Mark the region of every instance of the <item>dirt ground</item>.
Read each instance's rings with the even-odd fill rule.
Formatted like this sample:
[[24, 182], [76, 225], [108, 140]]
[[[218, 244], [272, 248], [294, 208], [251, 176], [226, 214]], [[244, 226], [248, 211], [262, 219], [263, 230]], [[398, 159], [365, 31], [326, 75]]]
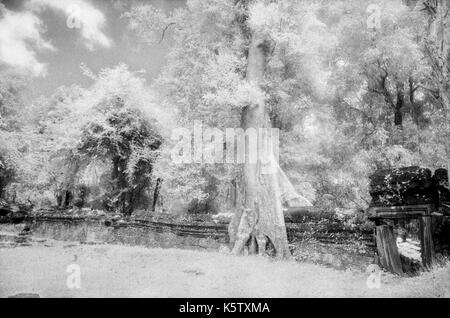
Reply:
[[[380, 288], [368, 288], [367, 281], [370, 274], [354, 270], [340, 271], [312, 264], [276, 261], [260, 257], [234, 256], [220, 253], [170, 249], [153, 249], [114, 245], [89, 245], [68, 242], [46, 241], [45, 243], [9, 248], [0, 248], [0, 297], [6, 297], [22, 293], [34, 293], [44, 297], [450, 297], [450, 266], [436, 269], [413, 278], [399, 278], [385, 273], [381, 274]], [[80, 272], [80, 288], [69, 288], [66, 281], [74, 282], [71, 264], [79, 265]]]

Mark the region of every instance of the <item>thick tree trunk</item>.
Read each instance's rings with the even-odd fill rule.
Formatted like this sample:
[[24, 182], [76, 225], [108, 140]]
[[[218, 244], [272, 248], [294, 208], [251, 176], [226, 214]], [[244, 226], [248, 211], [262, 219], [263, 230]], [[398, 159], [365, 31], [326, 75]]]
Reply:
[[421, 101], [416, 101], [415, 98], [415, 92], [414, 81], [412, 77], [410, 77], [408, 82], [409, 86], [409, 102], [411, 110], [411, 115], [414, 122], [418, 127], [422, 127], [423, 111], [423, 106]]
[[62, 183], [58, 185], [58, 189], [56, 190], [56, 194], [57, 206], [60, 208], [67, 208], [71, 205], [74, 198], [75, 186], [76, 180], [79, 170], [81, 166], [78, 157], [74, 156], [72, 150], [67, 156], [65, 160], [69, 163], [64, 174], [65, 179]]
[[152, 208], [152, 212], [155, 212], [157, 203], [159, 196], [162, 183], [162, 179], [161, 178], [157, 178], [156, 184], [153, 197]]
[[[291, 258], [289, 249], [282, 205], [282, 199], [288, 202], [299, 198], [285, 175], [276, 162], [276, 169], [266, 173], [258, 155], [257, 163], [251, 163], [247, 159], [243, 169], [243, 179], [244, 189], [242, 209], [237, 210], [229, 227], [230, 239], [233, 246], [232, 252], [236, 254], [244, 253], [246, 249], [251, 254], [265, 255], [268, 247], [272, 247], [277, 258]], [[253, 34], [248, 55], [247, 80], [253, 84], [259, 84], [263, 78], [267, 60], [267, 56], [270, 50], [270, 44], [263, 38]], [[242, 129], [253, 128], [257, 130], [261, 128], [270, 128], [271, 124], [265, 104], [261, 103], [246, 106], [242, 114]], [[303, 199], [304, 205], [311, 205], [308, 201]]]
[[396, 107], [394, 113], [394, 125], [401, 128], [402, 126], [403, 121], [403, 117], [402, 113], [401, 108]]
[[[429, 28], [428, 33], [429, 39], [429, 43], [424, 45], [433, 69], [433, 74], [437, 82], [439, 94], [439, 100], [444, 110], [444, 114], [448, 120], [450, 108], [450, 12], [450, 4], [448, 0], [424, 0], [423, 3], [429, 14]], [[447, 159], [450, 163], [450, 145], [447, 139], [444, 143]]]
[[430, 18], [429, 27], [429, 37], [431, 41], [431, 45], [426, 45], [427, 52], [430, 58], [439, 89], [439, 95], [443, 108], [448, 111], [450, 108], [450, 13], [449, 15], [450, 5], [448, 0], [425, 0], [424, 3], [429, 13]]
[[131, 215], [133, 209], [132, 204], [132, 197], [130, 193], [130, 189], [128, 189], [128, 185], [127, 178], [125, 173], [127, 164], [126, 161], [117, 156], [113, 158], [112, 163], [113, 161], [112, 179], [114, 182], [114, 193], [118, 196], [116, 199], [115, 208], [123, 214], [126, 215]]
[[401, 128], [403, 124], [403, 114], [402, 114], [404, 103], [404, 87], [403, 83], [397, 83], [397, 100], [395, 105], [394, 114], [394, 125]]
[[[236, 254], [245, 253], [266, 255], [268, 248], [272, 247], [277, 258], [290, 258], [291, 256], [288, 245], [286, 229], [283, 211], [282, 202], [292, 206], [312, 206], [310, 202], [296, 193], [293, 186], [279, 166], [272, 152], [270, 167], [267, 172], [267, 161], [263, 164], [258, 155], [255, 163], [251, 163], [247, 157], [243, 170], [242, 182], [239, 186], [243, 193], [240, 197], [241, 208], [237, 208], [229, 227], [230, 242], [233, 247], [232, 252]], [[247, 25], [249, 0], [235, 0], [243, 9], [236, 18], [236, 22], [240, 24], [242, 33], [249, 43], [246, 80], [257, 87], [262, 81], [271, 49], [271, 42], [263, 36], [258, 34]], [[246, 106], [242, 112], [241, 127], [245, 130], [252, 128], [259, 132], [260, 128], [271, 128], [270, 118], [264, 101]], [[262, 136], [258, 135], [258, 143], [261, 147], [260, 139]]]
[[447, 111], [450, 110], [450, 12], [449, 14], [450, 6], [448, 0], [440, 0], [438, 10], [439, 19], [438, 40], [438, 44], [441, 54], [441, 58], [440, 65], [442, 69], [442, 74], [440, 84], [440, 93], [441, 91], [444, 106]]

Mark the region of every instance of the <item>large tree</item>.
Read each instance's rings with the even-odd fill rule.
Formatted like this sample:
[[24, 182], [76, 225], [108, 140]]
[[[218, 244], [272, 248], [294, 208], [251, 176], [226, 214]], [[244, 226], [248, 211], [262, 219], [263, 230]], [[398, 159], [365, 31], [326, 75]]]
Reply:
[[[267, 244], [272, 243], [276, 254], [281, 257], [290, 257], [290, 252], [288, 248], [287, 236], [282, 207], [282, 189], [287, 186], [279, 182], [289, 183], [288, 178], [280, 179], [284, 174], [278, 166], [275, 172], [264, 173], [260, 157], [256, 163], [246, 162], [243, 169], [243, 188], [244, 194], [243, 207], [237, 210], [230, 225], [230, 236], [233, 244], [234, 242], [233, 253], [241, 253], [247, 245], [250, 253], [265, 253]], [[264, 33], [248, 25], [249, 15], [249, 1], [241, 1], [240, 5], [242, 12], [237, 18], [245, 40], [248, 44], [247, 62], [245, 75], [245, 79], [252, 85], [259, 87], [264, 80], [267, 66], [274, 45], [273, 41]], [[242, 129], [255, 129], [272, 127], [269, 116], [269, 112], [264, 99], [261, 99], [243, 107], [241, 125]]]
[[449, 110], [450, 108], [450, 3], [446, 0], [424, 0], [422, 3], [423, 9], [428, 15], [429, 20], [427, 40], [425, 46], [425, 50], [431, 62], [433, 69], [433, 73], [438, 89], [438, 99], [441, 103], [444, 109]]
[[[130, 25], [144, 38], [146, 43], [156, 44], [165, 39], [171, 46], [167, 65], [156, 84], [173, 106], [177, 107], [181, 124], [198, 119], [220, 128], [239, 127], [245, 129], [278, 127], [278, 107], [284, 106], [298, 111], [298, 105], [302, 103], [306, 94], [319, 95], [326, 91], [323, 86], [326, 76], [322, 69], [322, 56], [326, 55], [326, 48], [333, 46], [333, 38], [329, 38], [316, 15], [317, 6], [308, 2], [234, 1], [188, 1], [187, 8], [179, 9], [168, 15], [150, 6], [137, 7], [126, 15], [130, 18]], [[242, 196], [229, 228], [230, 237], [234, 253], [248, 252], [266, 254], [268, 247], [272, 247], [278, 257], [290, 258], [283, 212], [282, 203], [307, 206], [312, 204], [297, 193], [286, 175], [277, 162], [271, 173], [266, 173], [262, 162], [251, 163], [247, 161], [241, 168], [241, 178], [236, 178]]]

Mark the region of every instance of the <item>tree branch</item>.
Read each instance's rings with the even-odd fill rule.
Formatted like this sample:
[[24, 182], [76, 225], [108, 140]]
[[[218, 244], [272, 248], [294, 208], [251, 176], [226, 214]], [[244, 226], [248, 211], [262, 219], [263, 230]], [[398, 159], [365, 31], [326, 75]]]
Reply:
[[164, 27], [162, 31], [160, 40], [157, 42], [146, 41], [142, 41], [139, 43], [149, 44], [153, 44], [153, 45], [157, 44], [161, 44], [164, 39], [166, 33], [169, 27], [176, 24], [175, 22], [172, 22], [170, 23]]

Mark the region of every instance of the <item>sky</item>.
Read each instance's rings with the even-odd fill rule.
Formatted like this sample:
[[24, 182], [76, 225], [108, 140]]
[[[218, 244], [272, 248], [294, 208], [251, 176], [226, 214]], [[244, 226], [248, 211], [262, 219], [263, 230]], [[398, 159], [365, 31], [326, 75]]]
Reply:
[[135, 35], [128, 27], [126, 19], [120, 16], [132, 7], [130, 6], [146, 2], [166, 11], [184, 5], [185, 0], [151, 0], [145, 1], [103, 0], [0, 0], [4, 7], [0, 9], [0, 70], [13, 70], [25, 73], [30, 83], [24, 97], [30, 100], [42, 95], [50, 95], [59, 86], [77, 84], [83, 87], [88, 87], [92, 81], [81, 72], [81, 64], [85, 65], [95, 73], [103, 68], [112, 67], [120, 63], [128, 64], [131, 70], [145, 70], [148, 82], [155, 78], [164, 64], [168, 48], [164, 42], [156, 45], [139, 44]]

